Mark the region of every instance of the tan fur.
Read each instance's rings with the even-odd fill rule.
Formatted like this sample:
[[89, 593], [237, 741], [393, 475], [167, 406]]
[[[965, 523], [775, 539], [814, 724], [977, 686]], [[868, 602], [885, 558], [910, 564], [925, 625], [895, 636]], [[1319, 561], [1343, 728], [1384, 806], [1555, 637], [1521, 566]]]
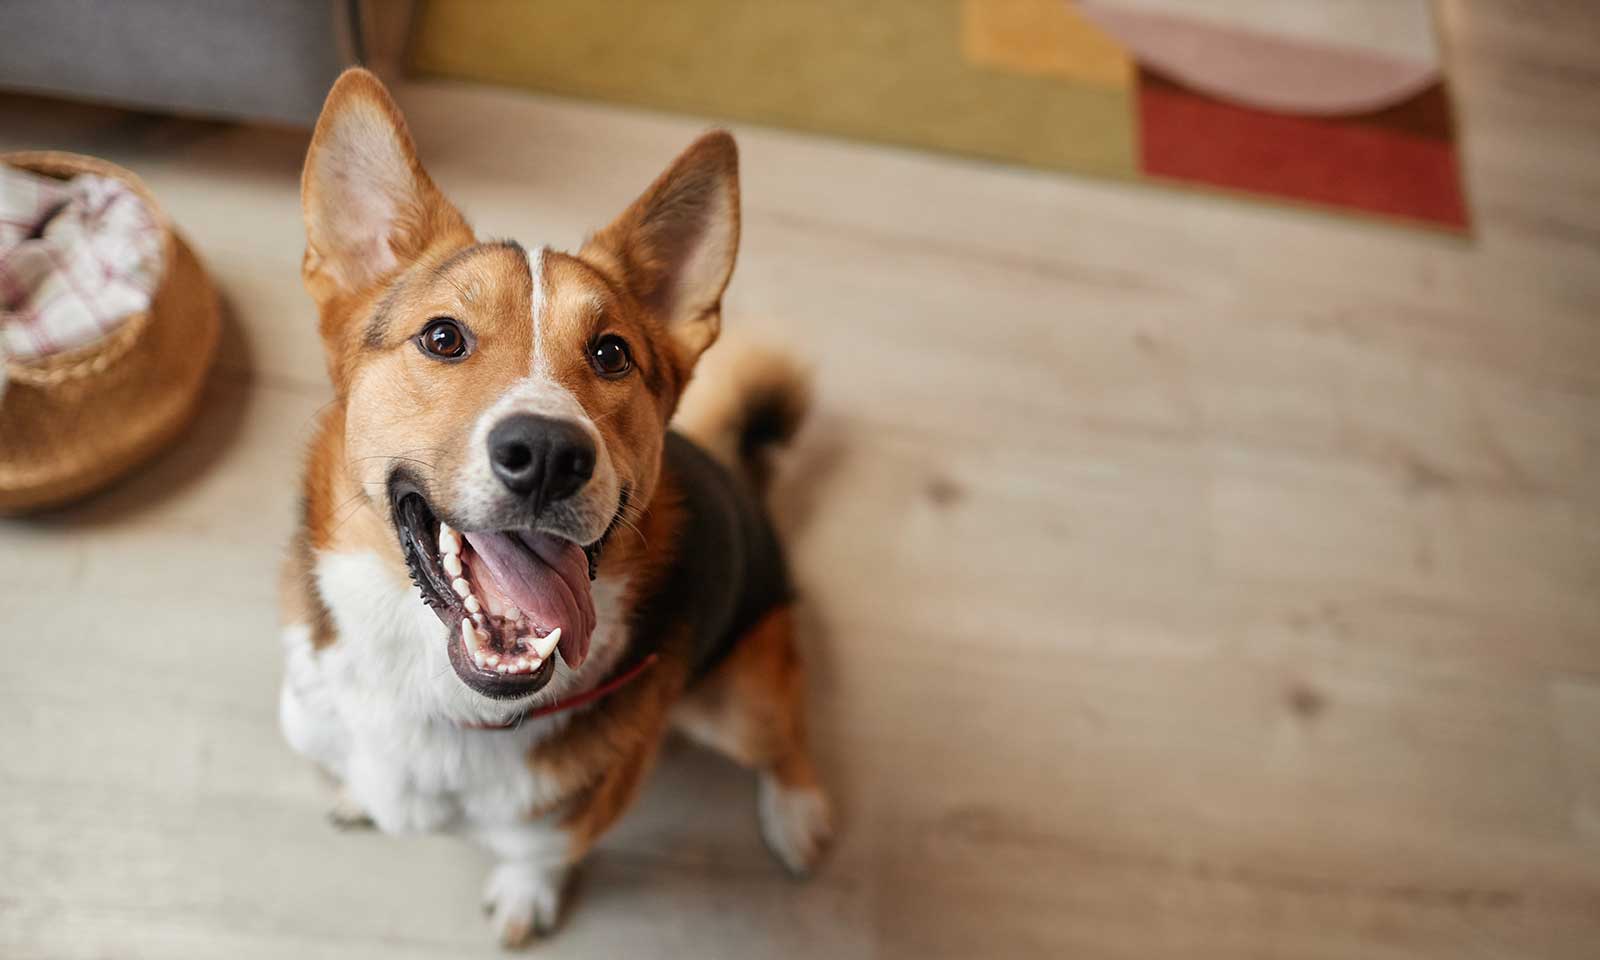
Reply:
[[371, 257], [340, 244], [325, 213], [340, 208], [351, 174], [317, 160], [352, 125], [384, 126], [397, 134], [401, 165], [411, 182], [388, 240], [390, 256], [399, 264], [423, 262], [471, 241], [471, 231], [457, 210], [439, 192], [420, 164], [404, 118], [378, 79], [365, 70], [347, 70], [331, 90], [308, 149], [308, 160], [302, 176], [302, 210], [309, 238], [301, 267], [307, 289], [318, 305], [331, 378], [338, 393], [344, 394], [359, 346], [349, 318], [365, 314], [394, 271], [370, 271]]
[[749, 449], [751, 416], [767, 417], [771, 422], [765, 425], [777, 435], [765, 439], [779, 443], [788, 441], [809, 410], [811, 389], [808, 373], [788, 355], [742, 341], [726, 339], [704, 355], [696, 368], [696, 377], [680, 403], [673, 425], [730, 468], [746, 472], [759, 488], [764, 490], [772, 469], [761, 450]]
[[317, 592], [312, 579], [312, 552], [305, 532], [302, 528], [293, 538], [280, 569], [280, 619], [283, 624], [303, 624], [309, 629], [312, 648], [320, 650], [332, 645], [338, 639], [329, 612]]
[[[640, 305], [659, 314], [670, 312], [680, 315], [682, 321], [671, 331], [685, 378], [697, 357], [716, 340], [720, 330], [720, 298], [736, 258], [740, 229], [736, 147], [730, 134], [714, 130], [691, 145], [625, 212], [586, 243], [579, 255], [618, 283]], [[685, 241], [686, 224], [680, 213], [697, 201], [712, 194], [728, 207], [731, 230], [715, 267], [722, 272], [723, 281], [707, 298], [686, 303], [675, 301], [667, 267]]]
[[700, 681], [676, 707], [672, 721], [684, 734], [751, 769], [771, 769], [782, 784], [792, 787], [813, 787], [818, 780], [809, 753], [805, 723], [805, 682], [803, 665], [795, 643], [792, 610], [785, 608], [773, 611], [741, 639], [725, 661]]

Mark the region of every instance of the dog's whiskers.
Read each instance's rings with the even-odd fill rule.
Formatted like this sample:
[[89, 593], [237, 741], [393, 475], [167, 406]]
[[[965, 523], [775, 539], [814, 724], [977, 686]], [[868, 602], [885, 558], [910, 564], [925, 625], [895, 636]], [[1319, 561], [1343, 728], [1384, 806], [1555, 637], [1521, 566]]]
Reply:
[[642, 530], [635, 522], [622, 514], [618, 514], [618, 521], [625, 525], [635, 533], [642, 545], [648, 546], [647, 539]]
[[[337, 516], [331, 532], [336, 532], [359, 511], [361, 499], [366, 495], [359, 491], [336, 506], [333, 512]], [[347, 507], [351, 508], [345, 513]], [[343, 512], [343, 516], [338, 515]]]

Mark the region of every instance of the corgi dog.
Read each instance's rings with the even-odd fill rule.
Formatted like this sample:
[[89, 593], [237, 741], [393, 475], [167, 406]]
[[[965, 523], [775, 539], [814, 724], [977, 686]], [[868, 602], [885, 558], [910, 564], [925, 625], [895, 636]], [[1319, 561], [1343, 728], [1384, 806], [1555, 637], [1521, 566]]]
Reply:
[[316, 304], [335, 400], [320, 418], [305, 467], [302, 516], [287, 557], [282, 587], [286, 668], [278, 712], [287, 742], [338, 781], [333, 820], [393, 832], [454, 831], [485, 845], [497, 859], [483, 896], [500, 942], [515, 947], [554, 927], [570, 871], [632, 802], [670, 728], [756, 771], [762, 837], [789, 871], [807, 873], [829, 839], [829, 807], [808, 749], [789, 575], [760, 499], [771, 451], [791, 436], [806, 410], [805, 379], [777, 355], [738, 353], [708, 370], [678, 410], [697, 360], [719, 336], [721, 299], [734, 265], [740, 227], [737, 147], [727, 132], [710, 132], [692, 144], [621, 214], [573, 254], [507, 240], [480, 240], [423, 169], [401, 113], [374, 75], [352, 68], [332, 87], [310, 144], [302, 178], [305, 286]]

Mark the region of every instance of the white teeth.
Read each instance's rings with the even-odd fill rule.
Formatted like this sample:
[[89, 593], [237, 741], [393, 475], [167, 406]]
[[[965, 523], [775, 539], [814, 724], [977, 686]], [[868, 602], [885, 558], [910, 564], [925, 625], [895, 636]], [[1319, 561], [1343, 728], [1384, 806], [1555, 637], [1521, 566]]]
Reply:
[[495, 668], [498, 673], [502, 674], [506, 674], [509, 670], [509, 666], [503, 663]]
[[490, 654], [485, 659], [485, 665], [490, 668], [497, 666], [499, 662], [498, 656]]
[[561, 629], [558, 627], [543, 638], [533, 637], [533, 647], [540, 661], [548, 658], [557, 646], [561, 636]]
[[461, 546], [461, 540], [456, 531], [447, 524], [441, 523], [439, 537], [439, 547], [442, 554], [450, 555], [459, 553]]
[[471, 595], [471, 588], [469, 582], [463, 578], [457, 577], [452, 583], [452, 590], [463, 598]]
[[442, 564], [445, 570], [453, 577], [461, 577], [463, 570], [463, 566], [459, 555], [451, 553], [447, 553], [442, 555]]
[[463, 640], [470, 652], [477, 644], [477, 633], [470, 619], [463, 619], [461, 623], [461, 632]]
[[464, 599], [464, 605], [468, 612], [479, 616], [481, 609], [481, 604], [475, 595], [468, 594]]
[[527, 671], [529, 668], [529, 663], [527, 659], [520, 659], [516, 661], [515, 667], [519, 671]]
[[486, 623], [485, 613], [480, 612], [476, 612], [471, 615], [474, 621], [480, 627], [485, 627]]

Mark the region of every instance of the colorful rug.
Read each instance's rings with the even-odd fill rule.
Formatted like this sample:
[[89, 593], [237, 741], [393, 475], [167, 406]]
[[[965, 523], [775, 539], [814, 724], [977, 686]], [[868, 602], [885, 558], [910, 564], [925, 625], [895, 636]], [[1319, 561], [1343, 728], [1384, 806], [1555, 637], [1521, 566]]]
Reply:
[[1456, 232], [1469, 226], [1450, 99], [1429, 0], [775, 0], [424, 0], [418, 12], [411, 62], [422, 73], [527, 86], [541, 90], [967, 154], [1039, 167], [1211, 189], [1378, 216]]

